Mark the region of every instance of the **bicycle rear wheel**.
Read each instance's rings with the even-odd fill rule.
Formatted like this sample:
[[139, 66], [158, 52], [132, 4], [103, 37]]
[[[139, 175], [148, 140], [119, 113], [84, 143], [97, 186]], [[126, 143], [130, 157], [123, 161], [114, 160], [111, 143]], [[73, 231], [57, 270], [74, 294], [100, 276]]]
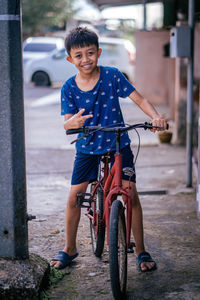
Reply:
[[[103, 191], [101, 187], [98, 187], [96, 197], [96, 209], [94, 209], [94, 202], [90, 205], [92, 205], [91, 211], [92, 209], [93, 219], [90, 219], [90, 231], [92, 244], [92, 248], [95, 255], [95, 256], [100, 257], [101, 257], [102, 253], [103, 253], [105, 237], [105, 225], [103, 221], [103, 214], [104, 210], [103, 203]], [[94, 226], [94, 214], [96, 214], [96, 223]]]
[[123, 206], [120, 200], [115, 200], [112, 205], [111, 209], [109, 229], [109, 255], [110, 269], [110, 273], [112, 292], [115, 300], [119, 300], [124, 299], [126, 293], [127, 271], [127, 260], [126, 237], [126, 228], [124, 211]]

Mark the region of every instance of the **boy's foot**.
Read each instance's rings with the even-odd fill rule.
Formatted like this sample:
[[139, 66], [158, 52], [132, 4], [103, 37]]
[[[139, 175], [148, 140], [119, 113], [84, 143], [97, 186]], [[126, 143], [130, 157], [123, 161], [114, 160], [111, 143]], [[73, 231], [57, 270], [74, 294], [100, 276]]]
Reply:
[[79, 254], [78, 252], [73, 255], [69, 255], [64, 251], [59, 251], [57, 256], [51, 260], [50, 265], [52, 267], [54, 267], [58, 269], [62, 269], [69, 265], [72, 261], [72, 260], [76, 258]]
[[148, 252], [144, 251], [145, 252], [140, 253], [136, 259], [139, 271], [144, 272], [156, 270], [157, 268], [156, 262], [153, 260], [151, 256]]

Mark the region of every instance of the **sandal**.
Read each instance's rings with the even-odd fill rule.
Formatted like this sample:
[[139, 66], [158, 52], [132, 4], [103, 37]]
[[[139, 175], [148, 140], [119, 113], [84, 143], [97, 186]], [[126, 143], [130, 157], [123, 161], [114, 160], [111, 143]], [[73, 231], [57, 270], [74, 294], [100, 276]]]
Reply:
[[69, 265], [72, 261], [72, 260], [76, 258], [79, 254], [78, 251], [75, 255], [69, 256], [66, 252], [62, 251], [59, 251], [57, 256], [50, 261], [60, 261], [63, 263], [56, 269], [62, 269]]
[[[151, 256], [148, 252], [145, 251], [141, 253], [137, 256], [139, 257], [136, 257], [137, 264], [139, 271], [143, 272], [152, 271], [157, 269], [157, 265], [155, 261], [153, 260]], [[155, 263], [153, 267], [151, 269], [147, 268], [148, 269], [143, 271], [141, 268], [141, 263], [143, 263], [144, 262], [153, 262]]]

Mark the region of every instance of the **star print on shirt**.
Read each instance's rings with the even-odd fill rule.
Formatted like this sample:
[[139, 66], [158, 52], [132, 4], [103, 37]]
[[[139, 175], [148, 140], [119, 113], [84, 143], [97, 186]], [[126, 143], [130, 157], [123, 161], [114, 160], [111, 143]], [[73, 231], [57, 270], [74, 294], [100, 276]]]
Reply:
[[[120, 108], [119, 97], [124, 98], [128, 97], [133, 92], [134, 88], [127, 80], [120, 71], [115, 68], [100, 66], [100, 77], [94, 89], [89, 91], [83, 91], [79, 89], [75, 81], [75, 76], [67, 80], [63, 86], [61, 92], [61, 114], [76, 114], [80, 109], [84, 108], [85, 110], [84, 115], [90, 114], [94, 116], [85, 121], [85, 126], [96, 126], [100, 125], [105, 126], [109, 125], [116, 126], [116, 124], [120, 123], [124, 124], [123, 117]], [[115, 143], [112, 142], [115, 137], [114, 134], [106, 132], [95, 132], [95, 135], [90, 135], [79, 141], [77, 141], [76, 146], [77, 150], [83, 153], [96, 155], [97, 154], [102, 154], [115, 149]], [[130, 143], [130, 141], [127, 134], [123, 136], [121, 143], [122, 147], [125, 147], [125, 143]]]

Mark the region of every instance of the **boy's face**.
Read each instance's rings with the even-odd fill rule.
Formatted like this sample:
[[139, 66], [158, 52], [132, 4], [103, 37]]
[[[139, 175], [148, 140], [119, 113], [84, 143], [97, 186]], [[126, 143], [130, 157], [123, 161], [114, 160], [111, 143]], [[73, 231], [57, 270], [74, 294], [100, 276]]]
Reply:
[[97, 51], [97, 47], [94, 45], [92, 45], [83, 47], [75, 48], [71, 48], [70, 54], [67, 58], [68, 61], [74, 64], [81, 74], [88, 74], [92, 73], [95, 69], [97, 65], [98, 61], [99, 56], [100, 58], [101, 52], [103, 50], [99, 49]]

